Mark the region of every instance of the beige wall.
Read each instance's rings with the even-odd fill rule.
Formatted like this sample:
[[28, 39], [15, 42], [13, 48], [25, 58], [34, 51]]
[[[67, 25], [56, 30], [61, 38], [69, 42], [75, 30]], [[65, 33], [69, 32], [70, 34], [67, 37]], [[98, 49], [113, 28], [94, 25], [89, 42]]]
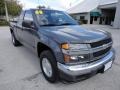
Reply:
[[88, 24], [90, 24], [90, 13], [82, 13], [78, 14], [74, 14], [73, 16], [74, 16], [76, 20], [80, 20], [80, 16], [84, 16], [86, 21], [87, 20], [88, 20]]
[[120, 0], [119, 0], [119, 4], [118, 2], [116, 12], [114, 23], [114, 28], [120, 28]]

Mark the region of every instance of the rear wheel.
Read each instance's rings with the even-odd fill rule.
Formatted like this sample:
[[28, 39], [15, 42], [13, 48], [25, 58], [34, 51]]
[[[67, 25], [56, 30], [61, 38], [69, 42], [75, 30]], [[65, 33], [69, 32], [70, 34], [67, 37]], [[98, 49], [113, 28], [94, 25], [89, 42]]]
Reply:
[[17, 41], [13, 32], [11, 34], [12, 42], [14, 46], [20, 46], [21, 44], [18, 40]]
[[52, 83], [55, 83], [58, 79], [57, 65], [57, 63], [54, 56], [50, 51], [46, 50], [47, 51], [43, 51], [40, 56], [40, 64], [42, 72], [46, 80]]

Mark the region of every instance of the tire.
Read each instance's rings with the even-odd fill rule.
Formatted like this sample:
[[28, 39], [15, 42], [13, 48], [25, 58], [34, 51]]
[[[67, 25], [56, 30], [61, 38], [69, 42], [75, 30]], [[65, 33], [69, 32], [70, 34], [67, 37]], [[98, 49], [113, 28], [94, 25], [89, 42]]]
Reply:
[[[42, 72], [46, 80], [52, 83], [54, 83], [58, 81], [58, 74], [57, 63], [54, 56], [51, 52], [52, 51], [47, 50], [45, 51], [43, 51], [40, 56], [40, 64]], [[49, 73], [51, 75], [46, 74], [44, 67], [45, 67], [44, 61], [46, 64], [46, 61], [48, 61], [49, 64], [46, 65], [49, 66], [50, 64], [50, 67], [48, 67]], [[51, 74], [51, 72], [52, 72], [52, 73]], [[47, 60], [46, 60], [46, 59], [47, 59]]]
[[17, 40], [16, 39], [14, 33], [12, 32], [11, 34], [12, 42], [14, 46], [21, 46], [21, 43]]

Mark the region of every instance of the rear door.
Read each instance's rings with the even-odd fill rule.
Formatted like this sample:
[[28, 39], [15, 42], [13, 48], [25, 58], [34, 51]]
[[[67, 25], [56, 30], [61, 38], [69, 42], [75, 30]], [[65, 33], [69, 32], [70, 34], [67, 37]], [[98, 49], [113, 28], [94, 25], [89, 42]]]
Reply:
[[24, 11], [22, 12], [21, 13], [17, 22], [16, 29], [16, 33], [15, 34], [17, 39], [21, 42], [22, 42], [22, 34], [23, 30], [22, 25], [24, 15]]

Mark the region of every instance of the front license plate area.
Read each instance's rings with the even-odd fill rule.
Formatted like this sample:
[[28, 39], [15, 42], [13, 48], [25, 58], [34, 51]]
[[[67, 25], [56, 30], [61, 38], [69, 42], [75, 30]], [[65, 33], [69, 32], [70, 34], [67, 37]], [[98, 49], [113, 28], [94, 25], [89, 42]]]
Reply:
[[107, 63], [106, 62], [104, 69], [104, 71], [106, 71], [112, 67], [112, 61], [111, 61]]

